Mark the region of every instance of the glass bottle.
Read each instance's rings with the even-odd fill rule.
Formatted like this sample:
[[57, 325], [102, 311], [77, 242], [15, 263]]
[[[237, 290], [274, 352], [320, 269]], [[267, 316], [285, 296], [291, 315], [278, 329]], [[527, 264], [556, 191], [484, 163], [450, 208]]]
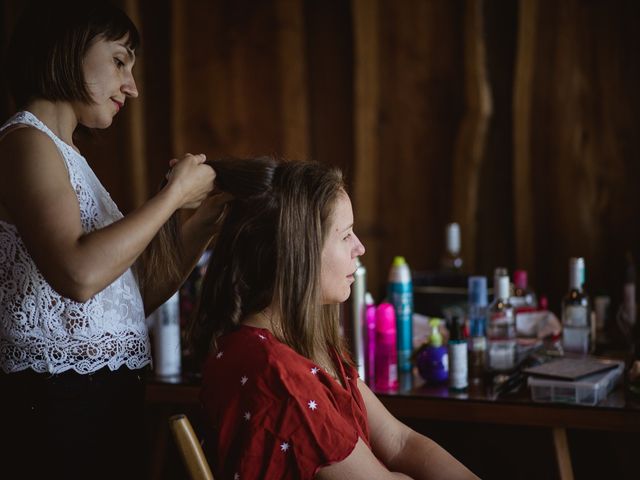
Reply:
[[513, 274], [513, 279], [514, 289], [513, 294], [509, 299], [516, 312], [521, 311], [530, 311], [538, 309], [538, 304], [536, 294], [528, 286], [528, 278], [526, 270], [515, 270]]
[[449, 365], [449, 387], [452, 392], [461, 392], [467, 390], [468, 384], [468, 353], [466, 341], [463, 334], [463, 318], [454, 315], [451, 321], [451, 331], [448, 343]]
[[486, 364], [486, 351], [487, 347], [486, 336], [487, 296], [487, 278], [483, 276], [471, 276], [468, 280], [468, 307], [469, 329], [470, 336], [469, 341], [469, 378], [472, 383], [476, 384], [481, 383], [485, 372]]
[[501, 275], [497, 277], [497, 289], [494, 296], [495, 298], [489, 308], [487, 331], [489, 368], [495, 372], [505, 372], [513, 369], [516, 365], [516, 339], [515, 316], [513, 306], [509, 303], [510, 291], [510, 284], [508, 275]]
[[573, 257], [569, 259], [569, 289], [562, 301], [561, 311], [561, 315], [563, 327], [563, 347], [566, 351], [580, 353], [588, 353], [590, 346], [591, 325], [590, 316], [590, 307], [588, 297], [584, 291], [585, 275], [585, 265], [584, 258], [580, 257]]

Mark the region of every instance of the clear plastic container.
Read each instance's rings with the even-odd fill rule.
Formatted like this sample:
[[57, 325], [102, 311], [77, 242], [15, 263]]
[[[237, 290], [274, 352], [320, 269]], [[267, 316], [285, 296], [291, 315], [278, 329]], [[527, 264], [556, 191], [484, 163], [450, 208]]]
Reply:
[[530, 376], [528, 380], [528, 384], [531, 389], [532, 400], [538, 402], [546, 402], [563, 403], [585, 405], [596, 405], [601, 401], [610, 393], [621, 377], [624, 369], [624, 363], [620, 362], [617, 367], [605, 372], [593, 374], [575, 381], [559, 380], [541, 377]]

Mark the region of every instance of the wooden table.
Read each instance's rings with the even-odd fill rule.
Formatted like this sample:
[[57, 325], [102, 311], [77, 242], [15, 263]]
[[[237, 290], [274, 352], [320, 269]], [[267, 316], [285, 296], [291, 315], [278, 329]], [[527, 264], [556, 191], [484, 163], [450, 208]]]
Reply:
[[[473, 387], [463, 394], [453, 394], [445, 387], [427, 387], [416, 375], [401, 377], [401, 390], [394, 393], [376, 392], [381, 401], [394, 416], [405, 419], [464, 422], [550, 428], [552, 432], [556, 459], [561, 480], [573, 479], [573, 473], [566, 432], [566, 428], [626, 432], [640, 432], [640, 404], [625, 396], [624, 389], [620, 386], [597, 406], [587, 406], [541, 403], [533, 403], [526, 388], [519, 393], [495, 398], [489, 388]], [[169, 384], [152, 381], [147, 385], [147, 402], [151, 404], [180, 405], [193, 407], [198, 405], [199, 386], [195, 381]]]

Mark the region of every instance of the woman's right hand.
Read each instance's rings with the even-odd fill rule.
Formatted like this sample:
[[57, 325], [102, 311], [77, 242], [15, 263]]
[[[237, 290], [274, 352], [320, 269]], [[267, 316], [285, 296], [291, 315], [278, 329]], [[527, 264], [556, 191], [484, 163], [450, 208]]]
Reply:
[[206, 156], [202, 154], [194, 155], [188, 153], [181, 159], [174, 159], [170, 161], [171, 169], [167, 175], [167, 188], [174, 192], [179, 200], [178, 208], [194, 209], [199, 207], [202, 202], [207, 198], [214, 188], [215, 172], [209, 165], [205, 165]]

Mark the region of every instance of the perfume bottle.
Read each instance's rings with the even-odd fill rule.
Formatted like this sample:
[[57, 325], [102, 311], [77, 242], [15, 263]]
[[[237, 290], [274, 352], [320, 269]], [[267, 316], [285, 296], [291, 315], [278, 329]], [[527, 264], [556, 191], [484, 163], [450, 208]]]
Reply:
[[567, 351], [579, 353], [588, 353], [590, 348], [591, 334], [591, 325], [589, 300], [584, 290], [585, 276], [585, 262], [583, 257], [572, 257], [569, 261], [569, 289], [562, 301], [561, 313], [563, 328], [563, 348]]
[[516, 365], [516, 333], [514, 309], [509, 302], [509, 293], [510, 287], [508, 275], [502, 275], [497, 278], [497, 289], [494, 296], [495, 298], [489, 308], [487, 332], [489, 366], [492, 371], [497, 372], [505, 372], [513, 369]]

